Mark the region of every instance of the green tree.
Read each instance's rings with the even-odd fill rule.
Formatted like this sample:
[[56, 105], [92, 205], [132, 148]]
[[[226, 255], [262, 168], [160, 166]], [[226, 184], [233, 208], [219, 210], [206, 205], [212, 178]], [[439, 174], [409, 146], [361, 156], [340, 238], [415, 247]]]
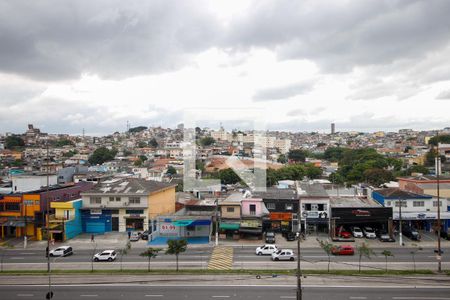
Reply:
[[278, 158], [277, 157], [277, 162], [280, 163], [284, 164], [288, 162], [288, 160], [285, 154], [280, 154]]
[[148, 147], [148, 144], [146, 142], [142, 141], [141, 140], [138, 144], [138, 148], [144, 148]]
[[365, 243], [360, 244], [362, 245], [357, 246], [357, 250], [359, 258], [359, 274], [361, 271], [361, 265], [362, 257], [366, 257], [366, 258], [370, 259], [372, 254], [374, 254], [373, 250], [369, 248], [369, 246]]
[[25, 146], [25, 144], [23, 140], [20, 136], [14, 135], [6, 137], [5, 142], [5, 149], [14, 150]]
[[266, 186], [269, 187], [273, 186], [277, 184], [278, 184], [278, 180], [277, 171], [273, 169], [269, 168], [266, 172]]
[[176, 259], [176, 271], [180, 270], [179, 269], [179, 254], [185, 252], [187, 248], [187, 241], [184, 239], [176, 240], [172, 239], [167, 241], [168, 247], [168, 248], [165, 253], [167, 254], [174, 255], [175, 255]]
[[176, 174], [177, 172], [177, 170], [172, 166], [168, 166], [167, 172], [165, 172], [169, 175], [171, 175], [171, 176]]
[[329, 161], [333, 162], [337, 162], [341, 160], [343, 156], [343, 152], [344, 152], [346, 148], [336, 147], [330, 147], [326, 149], [324, 153], [324, 158]]
[[75, 146], [75, 144], [71, 141], [67, 139], [59, 139], [61, 140], [57, 140], [54, 144], [55, 147], [72, 146]]
[[154, 138], [153, 138], [149, 141], [148, 145], [154, 148], [157, 148], [159, 144], [158, 143], [156, 139]]
[[216, 142], [214, 138], [207, 136], [208, 137], [201, 138], [199, 142], [200, 145], [206, 147], [204, 146], [209, 146], [214, 144]]
[[[427, 153], [425, 157], [425, 165], [430, 167], [435, 166], [435, 159], [437, 155], [437, 150], [435, 149], [430, 149]], [[445, 163], [446, 159], [447, 158], [443, 155], [440, 156], [441, 162], [441, 163]]]
[[328, 274], [330, 271], [330, 267], [332, 251], [335, 246], [327, 241], [325, 241], [317, 239], [317, 242], [318, 240], [320, 246], [324, 251], [327, 254], [328, 258]]
[[319, 178], [322, 174], [322, 169], [311, 164], [310, 164], [306, 166], [306, 176], [310, 179], [315, 179]]
[[384, 256], [385, 256], [385, 270], [387, 273], [388, 269], [388, 257], [394, 257], [393, 253], [392, 252], [388, 250], [385, 250], [380, 253]]
[[234, 184], [240, 182], [241, 179], [240, 178], [231, 168], [228, 168], [226, 169], [221, 170], [218, 172], [218, 176], [221, 181], [222, 184]]
[[430, 145], [437, 146], [438, 142], [444, 144], [450, 144], [450, 135], [438, 135], [440, 136], [435, 136], [430, 139], [428, 143]]
[[412, 244], [413, 247], [411, 251], [410, 252], [411, 256], [412, 254], [413, 265], [413, 269], [415, 273], [416, 271], [416, 263], [415, 256], [419, 250], [420, 251], [424, 249], [423, 248], [418, 246], [417, 244]]
[[122, 266], [123, 260], [123, 256], [128, 254], [128, 253], [131, 248], [131, 243], [132, 242], [128, 241], [123, 248], [119, 249], [118, 252], [120, 256], [120, 271], [124, 270], [123, 269]]
[[144, 251], [145, 252], [140, 253], [140, 256], [149, 258], [148, 259], [148, 272], [150, 272], [150, 267], [151, 259], [156, 258], [158, 254], [162, 249], [158, 248], [154, 248], [150, 247], [149, 248]]
[[408, 168], [405, 173], [407, 173], [404, 175], [409, 176], [413, 174], [411, 173], [421, 173], [425, 175], [429, 174], [429, 169], [427, 167], [420, 165], [415, 165]]
[[196, 160], [196, 169], [201, 171], [202, 173], [205, 172], [205, 164], [201, 161], [203, 160]]
[[299, 149], [294, 149], [289, 151], [288, 156], [289, 160], [296, 162], [305, 162], [307, 156], [307, 152], [303, 150]]
[[116, 154], [117, 154], [117, 150], [114, 149], [110, 150], [108, 148], [104, 147], [100, 147], [95, 150], [93, 154], [89, 157], [89, 163], [93, 165], [102, 164], [105, 162], [110, 161], [114, 159]]
[[136, 126], [138, 127], [134, 127], [129, 129], [129, 133], [135, 133], [143, 131], [147, 129], [147, 127], [143, 126]]
[[335, 184], [339, 185], [344, 184], [345, 181], [343, 176], [337, 172], [336, 172], [329, 174], [329, 180], [334, 184]]
[[364, 176], [367, 182], [378, 187], [379, 186], [384, 183], [394, 180], [394, 177], [392, 172], [384, 169], [372, 168], [364, 171]]

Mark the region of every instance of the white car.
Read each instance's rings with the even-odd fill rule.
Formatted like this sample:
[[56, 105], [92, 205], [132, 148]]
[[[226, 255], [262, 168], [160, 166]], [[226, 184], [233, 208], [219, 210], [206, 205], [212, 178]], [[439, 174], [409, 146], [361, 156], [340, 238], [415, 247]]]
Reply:
[[56, 256], [60, 256], [64, 257], [65, 256], [71, 255], [73, 254], [73, 250], [72, 247], [68, 246], [61, 246], [57, 248], [50, 251], [49, 252], [49, 256], [52, 257]]
[[370, 227], [364, 227], [363, 230], [365, 237], [371, 239], [376, 239], [376, 234], [374, 229]]
[[102, 252], [100, 252], [94, 255], [93, 260], [96, 261], [110, 261], [110, 262], [115, 260], [117, 256], [117, 253], [114, 251], [116, 250], [105, 250]]
[[353, 227], [352, 230], [352, 235], [356, 238], [363, 238], [364, 236], [363, 231], [358, 227]]
[[258, 255], [270, 255], [278, 250], [277, 246], [272, 244], [267, 244], [256, 248], [255, 254]]
[[277, 261], [281, 260], [285, 260], [294, 261], [294, 255], [293, 250], [289, 249], [282, 249], [272, 253], [272, 260]]

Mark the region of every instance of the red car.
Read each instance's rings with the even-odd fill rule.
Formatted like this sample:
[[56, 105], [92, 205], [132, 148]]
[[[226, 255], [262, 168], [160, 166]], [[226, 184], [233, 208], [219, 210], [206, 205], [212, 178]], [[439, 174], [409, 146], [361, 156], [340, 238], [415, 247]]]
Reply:
[[334, 247], [331, 249], [331, 253], [334, 255], [354, 255], [354, 247], [350, 245], [344, 245], [342, 246], [338, 246]]
[[336, 230], [336, 237], [345, 238], [347, 239], [352, 237], [352, 234], [350, 232], [343, 230], [342, 231]]

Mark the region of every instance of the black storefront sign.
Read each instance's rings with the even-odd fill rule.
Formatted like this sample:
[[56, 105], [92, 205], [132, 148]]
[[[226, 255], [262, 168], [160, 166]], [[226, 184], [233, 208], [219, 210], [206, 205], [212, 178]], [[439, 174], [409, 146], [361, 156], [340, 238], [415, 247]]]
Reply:
[[331, 211], [331, 217], [336, 220], [336, 223], [341, 224], [369, 223], [380, 222], [387, 222], [393, 215], [392, 208], [382, 207], [373, 208], [357, 207], [337, 207], [333, 208], [332, 206]]

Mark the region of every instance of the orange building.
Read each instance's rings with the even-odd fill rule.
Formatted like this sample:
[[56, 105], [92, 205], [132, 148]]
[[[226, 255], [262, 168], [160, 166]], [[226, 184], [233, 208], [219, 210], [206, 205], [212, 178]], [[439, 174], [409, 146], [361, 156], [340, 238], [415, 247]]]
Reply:
[[24, 236], [26, 231], [28, 236], [35, 236], [34, 219], [35, 212], [40, 210], [39, 204], [32, 200], [24, 200], [22, 195], [5, 195], [0, 201], [0, 215], [1, 237], [3, 240], [7, 237], [20, 237]]

